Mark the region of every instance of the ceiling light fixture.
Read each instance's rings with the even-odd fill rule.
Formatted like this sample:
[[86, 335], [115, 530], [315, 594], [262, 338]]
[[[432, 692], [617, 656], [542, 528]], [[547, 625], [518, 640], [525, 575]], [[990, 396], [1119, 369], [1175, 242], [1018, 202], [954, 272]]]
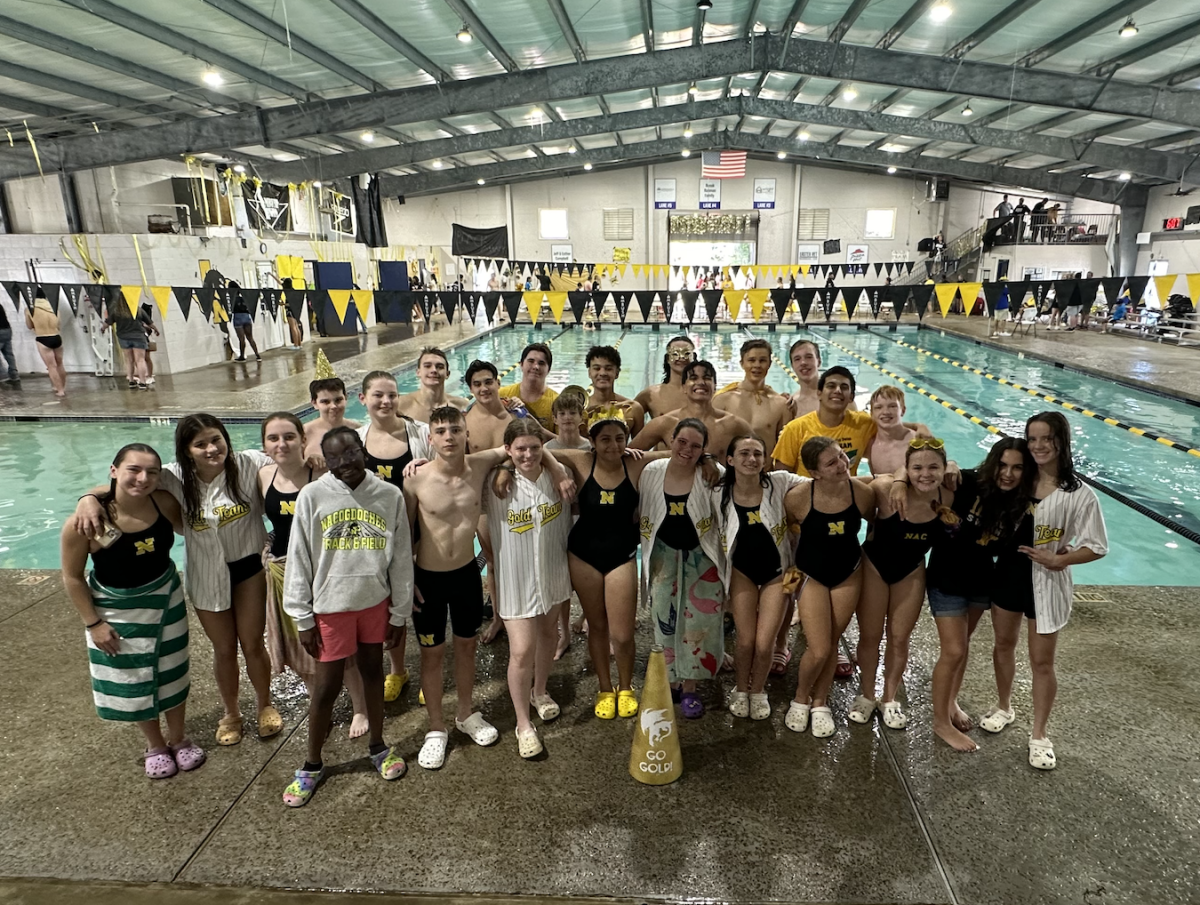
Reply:
[[803, 142], [807, 142], [811, 138], [811, 134], [807, 131], [801, 131], [798, 136], [799, 141]]
[[894, 166], [889, 166], [887, 169], [887, 173], [890, 174], [894, 174], [897, 172], [897, 168]]
[[689, 86], [687, 92], [690, 96], [694, 97], [698, 94], [698, 89], [696, 83], [692, 82]]
[[320, 180], [312, 182], [312, 187], [315, 189], [320, 189], [323, 187], [323, 183]]
[[683, 132], [683, 138], [690, 138], [694, 135], [692, 128], [690, 126], [686, 126]]
[[936, 22], [945, 22], [952, 14], [952, 9], [948, 3], [941, 2], [934, 5], [930, 11], [931, 18]]
[[973, 115], [974, 112], [971, 106], [969, 100], [961, 112], [961, 115], [965, 117], [969, 117]]
[[206, 70], [202, 75], [202, 80], [207, 84], [214, 87], [222, 85], [224, 80], [221, 74], [214, 70]]
[[842, 98], [847, 101], [852, 101], [857, 98], [858, 94], [857, 90], [852, 86], [847, 86], [842, 93]]
[[240, 174], [246, 172], [246, 167], [241, 164], [236, 164], [233, 168], [234, 172]]
[[699, 0], [696, 4], [697, 9], [704, 12], [711, 10], [713, 5], [712, 0]]
[[443, 167], [443, 163], [441, 159], [434, 159], [430, 165], [435, 169], [440, 169]]
[[784, 160], [788, 157], [786, 151], [780, 150], [776, 155], [779, 160]]
[[681, 152], [681, 156], [685, 158], [690, 157], [691, 153], [692, 153], [690, 149], [684, 148]]
[[590, 171], [593, 167], [593, 165], [589, 162], [585, 163], [583, 169], [586, 171]]
[[361, 133], [360, 138], [363, 142], [372, 143], [375, 139], [375, 132], [368, 130]]
[[567, 153], [572, 154], [577, 153], [577, 149], [575, 145], [570, 145], [567, 149]]
[[478, 179], [477, 180], [477, 185], [481, 186], [485, 185], [486, 181], [484, 178], [480, 178]]
[[1119, 180], [1127, 182], [1131, 180], [1132, 176], [1130, 172], [1123, 172], [1118, 175]]
[[465, 44], [470, 43], [473, 39], [469, 29], [465, 23], [459, 31], [458, 31], [456, 36], [458, 41]]
[[1137, 35], [1139, 30], [1136, 25], [1133, 18], [1129, 17], [1120, 29], [1118, 33], [1121, 38], [1129, 38]]

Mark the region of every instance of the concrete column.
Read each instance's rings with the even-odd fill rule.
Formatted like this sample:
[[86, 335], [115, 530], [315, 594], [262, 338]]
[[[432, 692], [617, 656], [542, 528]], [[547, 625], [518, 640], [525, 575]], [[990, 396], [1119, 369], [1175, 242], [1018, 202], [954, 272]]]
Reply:
[[1118, 247], [1119, 267], [1118, 276], [1129, 276], [1135, 274], [1137, 258], [1137, 233], [1143, 231], [1149, 196], [1149, 189], [1143, 186], [1129, 185], [1122, 195], [1120, 203], [1120, 217]]

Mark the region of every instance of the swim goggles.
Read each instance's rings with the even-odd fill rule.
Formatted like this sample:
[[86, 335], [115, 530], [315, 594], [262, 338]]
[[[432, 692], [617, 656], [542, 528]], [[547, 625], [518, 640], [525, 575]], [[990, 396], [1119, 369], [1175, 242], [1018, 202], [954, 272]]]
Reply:
[[943, 439], [939, 438], [934, 438], [914, 437], [909, 443], [909, 447], [915, 450], [927, 448], [932, 449], [943, 449], [945, 444]]

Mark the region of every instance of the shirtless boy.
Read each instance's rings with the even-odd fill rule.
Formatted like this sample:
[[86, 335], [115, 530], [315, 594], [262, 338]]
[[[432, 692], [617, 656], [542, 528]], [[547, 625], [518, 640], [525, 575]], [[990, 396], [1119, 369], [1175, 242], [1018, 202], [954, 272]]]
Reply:
[[818, 381], [820, 376], [821, 364], [820, 349], [814, 341], [803, 339], [792, 344], [789, 351], [789, 359], [792, 370], [799, 382], [799, 387], [790, 397], [793, 419], [817, 410], [819, 398]]
[[767, 385], [766, 378], [771, 365], [772, 347], [766, 340], [754, 339], [742, 344], [739, 359], [746, 375], [742, 381], [720, 390], [713, 399], [714, 408], [734, 414], [749, 422], [754, 433], [769, 447], [773, 446], [784, 426], [792, 417], [787, 396], [779, 393]]
[[587, 402], [587, 409], [620, 405], [624, 408], [626, 422], [630, 429], [631, 436], [637, 436], [645, 421], [645, 411], [641, 404], [626, 397], [615, 393], [614, 386], [621, 369], [621, 360], [619, 352], [612, 346], [593, 346], [587, 353], [585, 360], [592, 389], [592, 393]]
[[664, 359], [664, 372], [663, 383], [647, 387], [639, 393], [635, 400], [652, 419], [673, 411], [684, 404], [685, 398], [682, 377], [684, 367], [695, 359], [695, 345], [688, 336], [680, 336], [669, 340]]
[[717, 373], [713, 365], [706, 361], [694, 361], [687, 364], [683, 372], [683, 384], [686, 394], [685, 402], [676, 410], [652, 419], [629, 445], [633, 449], [650, 450], [660, 443], [668, 444], [676, 424], [682, 419], [693, 418], [701, 420], [708, 429], [709, 439], [705, 452], [719, 457], [724, 455], [733, 437], [751, 433], [751, 425], [740, 416], [714, 409], [712, 402], [716, 388]]
[[875, 437], [867, 447], [866, 454], [872, 475], [893, 475], [904, 468], [909, 441], [916, 436], [916, 431], [906, 426], [902, 421], [906, 410], [904, 392], [894, 385], [887, 384], [877, 388], [870, 397], [869, 409], [876, 426]]
[[396, 413], [427, 424], [433, 408], [448, 405], [464, 411], [467, 407], [470, 401], [462, 397], [446, 395], [445, 387], [450, 371], [447, 357], [443, 351], [435, 347], [425, 347], [418, 356], [417, 373], [420, 388], [414, 392], [402, 395], [397, 401]]
[[[482, 747], [496, 743], [500, 733], [472, 708], [478, 630], [482, 622], [483, 601], [479, 573], [475, 563], [474, 541], [480, 516], [483, 484], [490, 470], [506, 458], [503, 447], [466, 455], [468, 436], [463, 412], [446, 405], [430, 412], [430, 443], [434, 458], [405, 480], [404, 489], [408, 515], [421, 529], [415, 555], [413, 624], [420, 645], [422, 687], [430, 726], [417, 760], [425, 769], [438, 769], [444, 764], [448, 738], [442, 709], [446, 624], [449, 615], [453, 632], [455, 685], [457, 693], [456, 727]], [[547, 455], [543, 463], [560, 479], [556, 481], [569, 497], [574, 491], [561, 467]]]
[[340, 378], [332, 377], [310, 381], [310, 395], [312, 403], [318, 412], [318, 418], [306, 424], [304, 433], [305, 443], [304, 456], [311, 461], [318, 459], [321, 455], [321, 442], [326, 433], [335, 427], [346, 426], [355, 429], [359, 427], [359, 423], [344, 418], [347, 400], [347, 394], [345, 384]]

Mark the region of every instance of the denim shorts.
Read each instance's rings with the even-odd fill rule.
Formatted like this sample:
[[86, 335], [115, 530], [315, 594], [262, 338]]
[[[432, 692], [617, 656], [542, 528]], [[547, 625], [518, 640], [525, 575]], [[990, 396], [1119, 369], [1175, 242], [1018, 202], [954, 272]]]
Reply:
[[967, 616], [969, 608], [988, 609], [991, 605], [989, 597], [981, 595], [977, 596], [963, 596], [944, 593], [934, 588], [927, 588], [927, 594], [931, 612], [934, 617], [950, 617]]
[[124, 338], [118, 337], [118, 345], [123, 350], [139, 349], [144, 350], [148, 350], [149, 346], [149, 340], [144, 336], [140, 339], [134, 337], [128, 338]]
[[253, 320], [250, 314], [242, 312], [237, 312], [233, 314], [233, 325], [236, 327], [241, 326], [243, 327], [253, 325]]

